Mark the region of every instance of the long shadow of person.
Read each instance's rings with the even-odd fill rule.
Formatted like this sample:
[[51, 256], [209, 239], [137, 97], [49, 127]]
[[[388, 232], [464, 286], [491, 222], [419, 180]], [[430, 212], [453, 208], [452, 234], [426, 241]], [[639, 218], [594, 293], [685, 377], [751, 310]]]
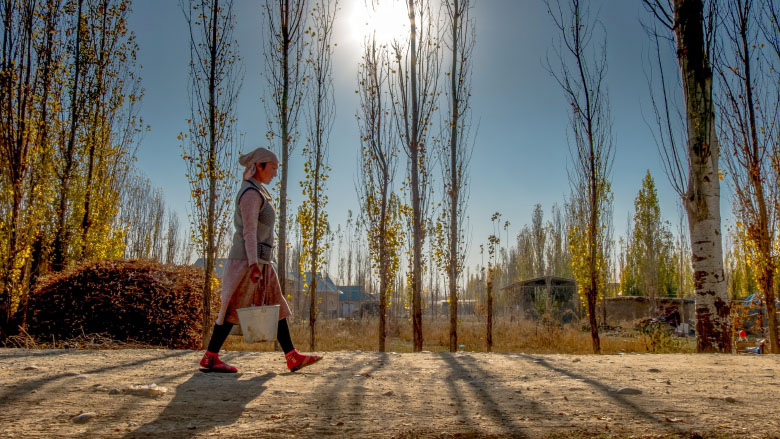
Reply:
[[244, 412], [246, 405], [263, 393], [266, 388], [265, 383], [277, 375], [271, 372], [245, 380], [240, 379], [243, 374], [210, 374], [198, 372], [176, 388], [174, 397], [156, 419], [126, 434], [125, 438], [164, 437], [186, 437], [198, 434], [219, 426], [226, 426], [234, 424]]

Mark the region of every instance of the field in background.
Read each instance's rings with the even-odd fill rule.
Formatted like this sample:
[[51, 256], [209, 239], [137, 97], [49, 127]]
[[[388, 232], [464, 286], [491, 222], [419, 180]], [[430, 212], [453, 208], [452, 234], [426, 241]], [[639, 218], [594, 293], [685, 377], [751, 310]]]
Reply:
[[[518, 352], [544, 354], [592, 354], [590, 331], [577, 324], [559, 326], [527, 321], [511, 321], [507, 318], [498, 318], [493, 329], [493, 352]], [[378, 318], [366, 318], [357, 320], [321, 320], [317, 322], [315, 351], [355, 350], [368, 351], [376, 350], [378, 345]], [[631, 329], [600, 331], [602, 353], [607, 354], [638, 352], [681, 353], [695, 352], [695, 339], [672, 337], [664, 331], [639, 332]], [[485, 334], [486, 320], [470, 316], [461, 319], [458, 337], [461, 351], [486, 352]], [[443, 317], [438, 319], [424, 319], [423, 325], [424, 341], [424, 350], [435, 352], [449, 351], [449, 321]], [[412, 352], [412, 330], [410, 321], [388, 319], [388, 332], [386, 350], [390, 352]], [[239, 351], [273, 351], [276, 343], [270, 342], [246, 344], [240, 336], [230, 336], [223, 349]], [[293, 340], [298, 350], [309, 350], [309, 322], [299, 320], [290, 323]]]

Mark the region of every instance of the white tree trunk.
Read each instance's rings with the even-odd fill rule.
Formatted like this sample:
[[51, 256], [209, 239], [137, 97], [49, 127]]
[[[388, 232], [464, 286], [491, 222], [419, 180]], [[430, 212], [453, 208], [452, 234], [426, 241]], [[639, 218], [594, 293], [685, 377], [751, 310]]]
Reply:
[[687, 192], [684, 200], [688, 216], [690, 232], [697, 320], [697, 351], [702, 352], [727, 352], [731, 351], [729, 319], [730, 307], [727, 295], [724, 275], [720, 209], [720, 183], [718, 171], [719, 146], [715, 132], [714, 104], [712, 98], [712, 72], [706, 48], [703, 15], [703, 4], [701, 0], [674, 0], [676, 42], [686, 107], [689, 173]]

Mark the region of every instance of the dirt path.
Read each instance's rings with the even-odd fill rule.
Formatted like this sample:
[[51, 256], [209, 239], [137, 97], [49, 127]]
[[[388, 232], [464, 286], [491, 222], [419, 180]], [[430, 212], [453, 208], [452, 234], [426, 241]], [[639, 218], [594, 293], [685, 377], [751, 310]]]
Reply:
[[[323, 362], [293, 374], [284, 367], [281, 353], [225, 352], [222, 357], [238, 367], [239, 374], [207, 374], [197, 371], [198, 352], [162, 350], [87, 351], [0, 349], [0, 437], [34, 438], [51, 437], [215, 437], [226, 438], [283, 437], [533, 437], [627, 437], [689, 437], [695, 432], [707, 437], [780, 437], [780, 356], [650, 355], [583, 356], [503, 354], [382, 354], [374, 352], [326, 352]], [[71, 420], [82, 412], [95, 415], [81, 424]], [[153, 384], [166, 389], [136, 388]]]

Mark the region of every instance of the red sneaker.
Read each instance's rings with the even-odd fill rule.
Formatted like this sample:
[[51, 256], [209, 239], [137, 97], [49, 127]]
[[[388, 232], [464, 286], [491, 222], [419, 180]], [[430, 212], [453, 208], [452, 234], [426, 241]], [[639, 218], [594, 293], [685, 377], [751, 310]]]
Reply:
[[287, 361], [287, 366], [290, 371], [294, 372], [302, 368], [310, 365], [322, 359], [322, 357], [318, 355], [307, 355], [299, 353], [298, 351], [294, 349], [285, 356]]
[[203, 357], [200, 362], [201, 370], [205, 372], [212, 372], [233, 373], [237, 373], [237, 368], [224, 362], [220, 360], [218, 354], [206, 351]]

